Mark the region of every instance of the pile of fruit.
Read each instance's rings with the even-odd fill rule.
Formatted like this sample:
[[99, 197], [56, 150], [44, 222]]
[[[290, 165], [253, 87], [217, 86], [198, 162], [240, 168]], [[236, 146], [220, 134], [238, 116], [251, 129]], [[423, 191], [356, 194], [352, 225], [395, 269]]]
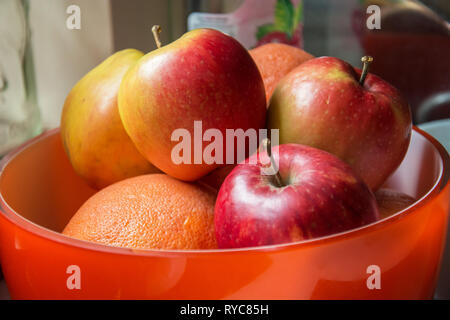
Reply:
[[[100, 190], [83, 204], [63, 231], [65, 235], [102, 244], [140, 249], [203, 249], [249, 247], [293, 242], [334, 234], [369, 224], [401, 210], [414, 202], [413, 198], [395, 191], [380, 188], [402, 161], [408, 148], [412, 124], [408, 104], [396, 89], [367, 70], [372, 58], [364, 57], [363, 71], [331, 56], [316, 58], [300, 49], [280, 44], [267, 44], [248, 51], [233, 38], [212, 29], [200, 29], [189, 32], [169, 45], [160, 46], [157, 27], [153, 28], [158, 48], [147, 54], [131, 49], [117, 52], [87, 74], [73, 88], [66, 99], [61, 120], [62, 141], [74, 169], [89, 185]], [[270, 140], [258, 135], [259, 149], [252, 150], [249, 143], [244, 144], [246, 159], [237, 159], [240, 150], [228, 140], [222, 145], [217, 137], [227, 137], [228, 131], [261, 133], [266, 128], [279, 143], [272, 148]]]

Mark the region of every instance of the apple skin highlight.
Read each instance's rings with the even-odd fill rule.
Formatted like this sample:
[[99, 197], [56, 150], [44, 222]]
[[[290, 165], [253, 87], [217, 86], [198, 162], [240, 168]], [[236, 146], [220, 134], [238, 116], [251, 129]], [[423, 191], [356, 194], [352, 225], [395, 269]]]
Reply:
[[[216, 163], [210, 164], [194, 164], [194, 153], [190, 164], [185, 163], [175, 164], [171, 158], [171, 151], [179, 142], [171, 140], [173, 132], [178, 129], [186, 129], [194, 138], [194, 121], [201, 120], [203, 130], [218, 129], [224, 137], [227, 129], [261, 129], [265, 127], [266, 115], [266, 102], [264, 84], [258, 68], [248, 52], [238, 41], [218, 31], [210, 29], [197, 29], [187, 33], [172, 43], [150, 52], [138, 61], [125, 76], [119, 90], [119, 112], [126, 131], [142, 155], [160, 169], [175, 178], [186, 181], [197, 180], [221, 165]], [[201, 154], [209, 143], [203, 142]], [[193, 140], [191, 150], [195, 150]]]
[[369, 73], [361, 86], [359, 81], [361, 70], [354, 68], [349, 64], [339, 59], [331, 57], [321, 57], [307, 61], [296, 68], [280, 81], [272, 96], [268, 112], [268, 129], [279, 129], [279, 144], [293, 143], [304, 144], [330, 152], [349, 164], [355, 171], [375, 192], [387, 178], [399, 166], [405, 155], [409, 145], [412, 127], [411, 112], [407, 103], [398, 90], [377, 76]]
[[[306, 146], [294, 144], [275, 146], [272, 151], [274, 159], [278, 160], [280, 173], [284, 185], [280, 187], [274, 184], [273, 176], [261, 175], [261, 164], [252, 165], [256, 160], [258, 153], [249, 158], [247, 163], [239, 164], [226, 178], [219, 191], [215, 208], [215, 230], [219, 248], [230, 248], [249, 247], [294, 242], [334, 234], [362, 226], [377, 221], [379, 217], [376, 200], [371, 190], [353, 171], [350, 166], [329, 153]], [[267, 153], [260, 153], [259, 157], [267, 157]]]
[[117, 103], [117, 98], [120, 84], [124, 75], [144, 54], [138, 50], [127, 49], [115, 53], [89, 72], [72, 88], [65, 101], [61, 118], [61, 137], [66, 152], [75, 171], [92, 187], [96, 189], [101, 189], [111, 184], [127, 178], [148, 173], [155, 173], [160, 171], [140, 154], [127, 134], [120, 118]]

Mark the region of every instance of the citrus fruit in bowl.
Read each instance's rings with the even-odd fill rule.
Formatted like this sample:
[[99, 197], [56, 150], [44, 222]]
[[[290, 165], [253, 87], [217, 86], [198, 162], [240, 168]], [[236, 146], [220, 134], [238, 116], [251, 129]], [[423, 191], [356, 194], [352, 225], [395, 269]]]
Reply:
[[[28, 142], [5, 157], [1, 163], [0, 188], [0, 262], [11, 297], [17, 299], [288, 299], [429, 299], [433, 295], [445, 240], [449, 203], [449, 157], [445, 150], [435, 139], [414, 127], [411, 143], [405, 158], [399, 167], [383, 186], [409, 195], [418, 200], [406, 208], [386, 218], [356, 229], [310, 240], [285, 244], [225, 250], [213, 249], [197, 250], [120, 248], [72, 238], [61, 233], [77, 211], [96, 191], [75, 173], [65, 153], [58, 129], [52, 130]], [[379, 270], [381, 289], [368, 286], [375, 266]], [[69, 286], [74, 270], [79, 270], [80, 287]]]
[[150, 174], [127, 179], [103, 189], [86, 201], [72, 218], [64, 230], [62, 234], [79, 239], [113, 246], [140, 249], [213, 249], [217, 247], [214, 231], [214, 215], [215, 191], [211, 188], [197, 184], [182, 182], [164, 174]]

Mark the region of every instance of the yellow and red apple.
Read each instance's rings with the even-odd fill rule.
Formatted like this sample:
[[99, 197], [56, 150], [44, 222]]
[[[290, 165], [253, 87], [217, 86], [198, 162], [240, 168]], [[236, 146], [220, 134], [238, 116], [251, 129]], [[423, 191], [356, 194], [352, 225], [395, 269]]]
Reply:
[[[202, 157], [205, 147], [209, 145], [194, 133], [194, 121], [201, 121], [202, 130], [217, 129], [225, 138], [227, 129], [259, 129], [265, 127], [266, 105], [264, 84], [256, 65], [246, 49], [235, 39], [218, 31], [210, 29], [198, 29], [189, 32], [172, 43], [150, 52], [138, 61], [125, 76], [119, 89], [119, 110], [125, 129], [140, 152], [152, 163], [167, 174], [179, 179], [189, 181], [197, 180], [222, 164], [194, 160], [195, 151]], [[172, 150], [181, 142], [172, 136], [175, 131], [180, 129], [190, 134], [191, 154], [187, 157], [191, 160], [178, 163], [173, 161]]]
[[63, 109], [61, 121], [61, 136], [66, 152], [75, 171], [89, 183], [93, 188], [102, 188], [108, 185], [126, 178], [146, 173], [150, 173], [159, 171], [140, 154], [125, 131], [120, 118], [117, 103], [118, 90], [124, 74], [143, 56], [142, 52], [130, 48], [116, 53], [108, 58], [98, 66], [85, 75], [71, 90], [66, 99]]

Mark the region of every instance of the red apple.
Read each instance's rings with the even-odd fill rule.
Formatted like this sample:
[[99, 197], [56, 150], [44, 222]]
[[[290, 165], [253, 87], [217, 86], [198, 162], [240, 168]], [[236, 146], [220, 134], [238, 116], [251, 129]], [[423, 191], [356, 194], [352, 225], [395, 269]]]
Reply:
[[[215, 226], [216, 238], [220, 248], [236, 248], [285, 243], [329, 235], [362, 226], [375, 221], [379, 218], [375, 197], [369, 188], [352, 170], [347, 164], [327, 152], [311, 147], [295, 144], [284, 144], [273, 148], [274, 161], [279, 163], [280, 184], [274, 176], [263, 175], [261, 169], [263, 165], [257, 162], [258, 154], [254, 154], [244, 163], [238, 164], [225, 180], [220, 189], [215, 208]], [[260, 159], [267, 158], [267, 152], [259, 153]]]
[[373, 190], [377, 189], [400, 164], [409, 146], [412, 125], [410, 107], [397, 89], [373, 74], [367, 74], [366, 79], [360, 79], [362, 71], [341, 60], [331, 57], [322, 57], [307, 61], [296, 68], [280, 81], [272, 97], [268, 112], [268, 127], [279, 129], [280, 144], [293, 143], [309, 145], [332, 153], [352, 166], [355, 171]]
[[[178, 179], [189, 181], [197, 180], [221, 165], [217, 163], [207, 163], [201, 159], [204, 151], [209, 143], [202, 141], [202, 134], [209, 129], [217, 129], [225, 138], [227, 129], [259, 129], [265, 127], [266, 115], [266, 102], [263, 80], [255, 63], [248, 52], [237, 40], [216, 30], [208, 29], [197, 29], [187, 33], [172, 43], [150, 52], [138, 61], [125, 76], [119, 89], [119, 112], [125, 128], [138, 150], [157, 167], [166, 173]], [[185, 162], [175, 162], [172, 158], [172, 151], [180, 142], [172, 137], [176, 130], [187, 132], [192, 139], [188, 144], [192, 146]], [[194, 121], [201, 121], [202, 132], [198, 136]]]

